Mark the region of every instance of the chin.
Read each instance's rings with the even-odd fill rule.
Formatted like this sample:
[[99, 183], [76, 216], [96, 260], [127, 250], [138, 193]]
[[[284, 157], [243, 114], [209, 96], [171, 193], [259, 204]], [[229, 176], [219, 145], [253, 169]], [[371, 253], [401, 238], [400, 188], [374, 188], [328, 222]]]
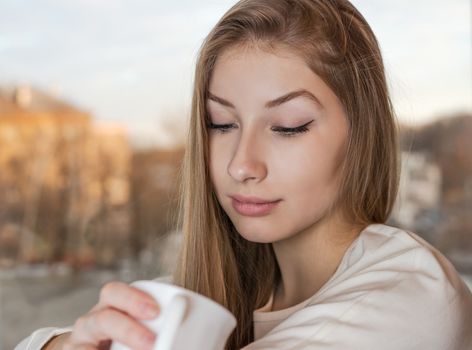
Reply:
[[245, 235], [240, 233], [241, 236], [248, 241], [255, 243], [272, 243], [275, 241], [267, 237], [262, 237], [259, 235], [249, 234], [251, 235]]
[[250, 228], [244, 227], [240, 225], [235, 225], [235, 227], [240, 236], [241, 236], [248, 241], [256, 243], [271, 243], [279, 240], [279, 235], [274, 234], [274, 229], [258, 229], [254, 226], [258, 226], [253, 224]]

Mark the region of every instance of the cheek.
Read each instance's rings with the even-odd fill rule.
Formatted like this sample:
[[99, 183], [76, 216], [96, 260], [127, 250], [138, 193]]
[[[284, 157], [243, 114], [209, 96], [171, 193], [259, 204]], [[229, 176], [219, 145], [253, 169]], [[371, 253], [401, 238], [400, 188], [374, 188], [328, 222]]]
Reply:
[[297, 147], [290, 147], [280, 148], [278, 154], [273, 160], [272, 172], [278, 175], [289, 184], [311, 184], [328, 182], [333, 176], [337, 159], [337, 152], [331, 147], [324, 145], [319, 142], [307, 142]]
[[285, 196], [298, 208], [306, 208], [320, 205], [324, 206], [334, 197], [338, 189], [338, 175], [339, 147], [330, 147], [329, 145], [313, 142], [309, 142], [302, 147], [295, 150], [288, 148], [275, 161], [273, 171], [276, 175], [281, 191], [280, 195]]
[[310, 226], [324, 216], [328, 207], [333, 201], [338, 191], [337, 166], [336, 151], [320, 145], [311, 144], [303, 147], [304, 152], [296, 152], [284, 154], [285, 161], [279, 160], [276, 164], [276, 182], [279, 189], [278, 194], [286, 199], [283, 203], [281, 215], [275, 216], [271, 226], [278, 229], [272, 233], [274, 239], [279, 239], [301, 231]]

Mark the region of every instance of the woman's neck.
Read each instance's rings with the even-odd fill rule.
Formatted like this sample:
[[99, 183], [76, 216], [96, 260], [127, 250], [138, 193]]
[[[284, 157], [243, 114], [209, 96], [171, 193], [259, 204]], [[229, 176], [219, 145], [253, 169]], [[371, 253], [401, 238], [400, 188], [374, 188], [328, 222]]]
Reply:
[[281, 272], [281, 282], [274, 292], [272, 307], [272, 312], [293, 306], [311, 297], [327, 282], [336, 271], [346, 251], [362, 230], [360, 227], [335, 225], [329, 224], [313, 226], [285, 240], [273, 243], [274, 250]]

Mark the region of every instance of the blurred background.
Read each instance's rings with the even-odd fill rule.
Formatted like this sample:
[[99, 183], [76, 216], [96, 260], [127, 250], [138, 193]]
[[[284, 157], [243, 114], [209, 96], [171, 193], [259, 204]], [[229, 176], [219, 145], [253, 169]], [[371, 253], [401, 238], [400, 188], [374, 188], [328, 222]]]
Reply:
[[[154, 278], [170, 272], [180, 243], [180, 233], [174, 230], [176, 199], [176, 176], [183, 153], [197, 50], [214, 24], [236, 2], [224, 0], [136, 0], [0, 0], [0, 350], [10, 349], [38, 327], [70, 325], [97, 302], [100, 286], [111, 280], [130, 281], [143, 278]], [[470, 287], [472, 282], [472, 65], [471, 4], [469, 0], [416, 0], [356, 0], [352, 3], [362, 12], [376, 34], [381, 46], [392, 96], [401, 127], [402, 173], [400, 192], [389, 224], [413, 230], [439, 249], [450, 259]]]

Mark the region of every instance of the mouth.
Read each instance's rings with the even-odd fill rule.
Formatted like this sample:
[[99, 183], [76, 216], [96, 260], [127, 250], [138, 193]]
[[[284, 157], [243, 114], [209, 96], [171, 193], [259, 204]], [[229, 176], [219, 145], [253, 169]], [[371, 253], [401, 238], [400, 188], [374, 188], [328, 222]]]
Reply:
[[257, 197], [251, 196], [234, 195], [230, 195], [231, 198], [241, 203], [254, 204], [264, 204], [273, 203], [281, 200], [282, 199], [270, 200], [269, 200]]
[[262, 216], [268, 215], [272, 210], [278, 206], [278, 204], [281, 200], [272, 201], [268, 202], [257, 203], [249, 202], [242, 202], [233, 197], [232, 198], [232, 205], [235, 210], [241, 215], [253, 217]]

